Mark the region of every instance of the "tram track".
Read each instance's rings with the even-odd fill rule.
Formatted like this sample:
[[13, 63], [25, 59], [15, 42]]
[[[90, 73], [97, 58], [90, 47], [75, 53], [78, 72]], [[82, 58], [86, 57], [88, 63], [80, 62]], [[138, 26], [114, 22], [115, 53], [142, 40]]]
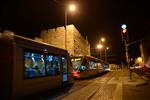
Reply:
[[[93, 81], [102, 80], [104, 78], [102, 77], [107, 77], [108, 74], [107, 74], [104, 75], [96, 78], [92, 78], [92, 81], [91, 79], [80, 81], [78, 82], [80, 83], [75, 84], [75, 87], [82, 86], [79, 88], [77, 88], [72, 91], [70, 91], [70, 94], [81, 89], [82, 88], [88, 86], [88, 85], [93, 83]], [[113, 74], [111, 72], [109, 74]]]
[[95, 78], [91, 80], [88, 81], [91, 81], [90, 84], [86, 85], [86, 87], [83, 87], [77, 90], [78, 91], [73, 91], [73, 92], [67, 95], [60, 99], [63, 100], [70, 100], [68, 99], [77, 100], [91, 100], [91, 99], [96, 93], [98, 91], [103, 88], [104, 85], [113, 77], [114, 73], [112, 72], [110, 72], [100, 77]]
[[[103, 82], [99, 88], [90, 95], [88, 96], [86, 100], [96, 100], [92, 97], [96, 97], [96, 94], [102, 95], [104, 88], [107, 84], [106, 83], [115, 75], [117, 74], [113, 72], [111, 72], [107, 74], [103, 77], [101, 78], [107, 78], [105, 77], [109, 78], [104, 82]], [[99, 80], [98, 78], [98, 81], [101, 81], [103, 79]]]
[[[54, 99], [54, 100], [60, 100], [71, 94], [70, 95], [75, 92], [79, 91], [81, 89], [84, 87], [88, 86], [92, 82], [92, 80], [86, 79], [85, 80], [74, 80], [74, 82], [73, 83], [74, 84], [68, 92], [65, 92], [64, 91], [59, 94], [58, 96], [50, 97], [47, 99], [46, 100], [53, 100]], [[45, 99], [44, 100], [45, 100]]]
[[[85, 80], [76, 80], [74, 81], [74, 85], [71, 90], [66, 93], [64, 93], [60, 96], [56, 97], [55, 100], [60, 100], [66, 97], [67, 96], [72, 94], [73, 93], [78, 91], [84, 87], [85, 87], [92, 83], [92, 80], [87, 79]], [[48, 100], [50, 100], [49, 98]]]
[[[53, 98], [45, 99], [48, 100], [70, 100], [68, 99], [76, 100], [74, 99], [78, 100], [77, 98], [81, 96], [81, 99], [79, 100], [90, 100], [94, 97], [96, 93], [101, 91], [102, 93], [103, 88], [109, 80], [113, 77], [115, 73], [111, 72], [107, 73], [101, 76], [97, 76], [99, 77], [83, 80], [76, 80], [75, 79], [74, 84], [69, 91], [65, 92], [62, 93], [57, 96], [56, 96]], [[87, 93], [87, 95], [85, 94], [83, 94], [83, 92]], [[83, 95], [85, 96], [82, 96]]]

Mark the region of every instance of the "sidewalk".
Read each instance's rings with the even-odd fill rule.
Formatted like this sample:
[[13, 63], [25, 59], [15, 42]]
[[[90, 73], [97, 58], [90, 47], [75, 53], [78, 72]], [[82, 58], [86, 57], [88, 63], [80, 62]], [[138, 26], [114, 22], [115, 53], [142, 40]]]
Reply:
[[136, 85], [134, 86], [145, 85], [147, 83], [143, 78], [134, 72], [133, 71], [131, 76], [130, 78], [129, 70], [125, 69], [123, 71], [126, 75], [127, 76], [123, 77], [122, 81], [123, 79], [123, 84], [126, 85]]
[[129, 69], [123, 69], [121, 70], [117, 70], [117, 74], [115, 78], [114, 76], [108, 83], [109, 84], [117, 84], [119, 81], [122, 82], [123, 85], [136, 85], [134, 86], [142, 85], [146, 84], [146, 81], [140, 76], [134, 72], [132, 72], [131, 78], [130, 76]]
[[108, 83], [109, 84], [116, 84], [116, 88], [114, 92], [113, 99], [114, 100], [122, 100], [123, 98], [124, 93], [123, 92], [123, 87], [128, 85], [129, 86], [139, 86], [147, 84], [147, 82], [143, 79], [141, 79], [143, 78], [134, 72], [132, 72], [131, 78], [130, 76], [129, 69], [123, 69], [121, 70], [116, 71], [116, 76], [111, 79]]

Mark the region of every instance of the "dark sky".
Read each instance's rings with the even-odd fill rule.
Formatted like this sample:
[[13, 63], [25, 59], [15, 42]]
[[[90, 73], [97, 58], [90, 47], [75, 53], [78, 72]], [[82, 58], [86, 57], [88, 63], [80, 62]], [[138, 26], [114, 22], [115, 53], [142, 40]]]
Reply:
[[[91, 48], [95, 48], [96, 45], [98, 41], [101, 36], [106, 37], [107, 41], [107, 45], [111, 45], [112, 47], [112, 52], [117, 54], [124, 49], [122, 46], [120, 30], [123, 23], [127, 24], [128, 32], [130, 40], [131, 41], [133, 41], [141, 39], [150, 36], [150, 10], [149, 1], [147, 0], [75, 0], [77, 4], [77, 11], [72, 14], [68, 13], [68, 24], [74, 24], [79, 31], [83, 36], [88, 36], [89, 40], [91, 44]], [[41, 30], [51, 28], [62, 26], [64, 25], [64, 5], [63, 0], [57, 0], [62, 2], [58, 3], [54, 2], [56, 0], [1, 0], [0, 3], [0, 26], [1, 30], [7, 29], [15, 32], [16, 34], [25, 36], [30, 37], [38, 36]]]

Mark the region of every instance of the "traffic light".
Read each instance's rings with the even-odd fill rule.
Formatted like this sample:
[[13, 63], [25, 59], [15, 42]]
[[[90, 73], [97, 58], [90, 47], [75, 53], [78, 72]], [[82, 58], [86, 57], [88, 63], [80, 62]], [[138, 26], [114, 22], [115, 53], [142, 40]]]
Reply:
[[123, 42], [124, 41], [128, 41], [128, 32], [126, 28], [125, 29], [121, 29], [121, 34]]

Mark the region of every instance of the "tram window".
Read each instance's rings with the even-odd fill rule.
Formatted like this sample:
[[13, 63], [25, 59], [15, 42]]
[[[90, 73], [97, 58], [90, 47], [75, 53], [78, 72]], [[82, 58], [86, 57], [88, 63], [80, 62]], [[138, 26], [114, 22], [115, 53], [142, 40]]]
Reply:
[[60, 63], [61, 65], [60, 57], [58, 56], [50, 55], [46, 55], [46, 67], [47, 75], [59, 75], [60, 73]]
[[81, 67], [85, 67], [84, 70], [87, 70], [88, 68], [87, 64], [87, 60], [85, 59], [83, 59], [81, 66]]
[[80, 72], [87, 70], [87, 67], [82, 65], [81, 65], [79, 69], [79, 71], [82, 71]]
[[25, 61], [24, 66], [24, 74], [25, 78], [32, 78], [41, 76], [45, 76], [45, 68], [44, 55], [39, 53], [25, 51], [24, 54], [24, 63]]
[[105, 69], [110, 67], [106, 64], [103, 65], [103, 66]]
[[97, 63], [98, 69], [103, 69], [103, 67], [101, 63]]
[[92, 61], [90, 61], [89, 64], [89, 69], [97, 69], [96, 62]]

